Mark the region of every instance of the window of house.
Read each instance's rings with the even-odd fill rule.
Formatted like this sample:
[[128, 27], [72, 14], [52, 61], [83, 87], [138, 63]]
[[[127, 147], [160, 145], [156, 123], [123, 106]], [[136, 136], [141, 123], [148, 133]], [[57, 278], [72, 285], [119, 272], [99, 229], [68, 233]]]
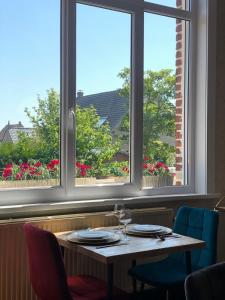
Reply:
[[1, 64], [0, 77], [1, 91], [0, 102], [4, 108], [1, 112], [0, 151], [0, 193], [5, 196], [5, 203], [10, 199], [16, 199], [17, 203], [38, 201], [40, 197], [46, 201], [79, 200], [195, 192], [196, 188], [195, 183], [195, 164], [196, 157], [194, 140], [197, 129], [194, 125], [197, 92], [196, 87], [197, 50], [203, 49], [197, 41], [198, 24], [196, 17], [198, 13], [196, 1], [167, 1], [87, 0], [77, 1], [61, 0], [61, 4], [57, 1], [48, 0], [28, 5], [27, 0], [4, 4], [6, 8], [0, 12], [0, 36], [3, 46], [0, 50], [0, 60]]

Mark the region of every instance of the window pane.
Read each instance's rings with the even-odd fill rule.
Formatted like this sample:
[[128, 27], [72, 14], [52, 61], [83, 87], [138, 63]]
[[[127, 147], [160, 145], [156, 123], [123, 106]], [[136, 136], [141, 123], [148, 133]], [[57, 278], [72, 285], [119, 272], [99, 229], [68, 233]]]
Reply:
[[185, 184], [185, 159], [184, 117], [185, 99], [184, 95], [185, 91], [185, 80], [184, 76], [185, 72], [185, 28], [187, 24], [185, 21], [178, 20], [171, 18], [145, 13], [145, 20], [144, 71], [144, 120], [143, 127], [144, 145], [143, 182], [143, 187], [156, 187], [174, 185], [181, 185]]
[[77, 87], [76, 110], [76, 185], [105, 184], [113, 184], [129, 182], [129, 160], [130, 156], [129, 149], [129, 109], [130, 89], [128, 84], [129, 80], [131, 35], [131, 18], [130, 14], [79, 4], [78, 3], [77, 8]]
[[60, 0], [46, 0], [32, 1], [32, 6], [30, 0], [2, 1], [0, 13], [0, 38], [1, 42], [0, 53], [0, 88], [1, 92], [0, 99], [1, 108], [0, 115], [0, 188], [18, 188], [55, 185], [59, 185], [59, 99], [60, 63]]
[[183, 9], [188, 10], [189, 8], [189, 0], [144, 0], [147, 2], [151, 2], [151, 3], [163, 5], [175, 8]]

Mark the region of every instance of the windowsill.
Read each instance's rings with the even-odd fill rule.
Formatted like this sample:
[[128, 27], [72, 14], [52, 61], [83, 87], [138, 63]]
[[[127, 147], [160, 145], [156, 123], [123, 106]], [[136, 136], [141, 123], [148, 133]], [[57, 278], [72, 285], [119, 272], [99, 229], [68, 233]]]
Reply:
[[182, 194], [184, 195], [152, 196], [153, 197], [148, 196], [128, 198], [104, 199], [95, 200], [79, 201], [56, 202], [46, 203], [26, 204], [20, 205], [0, 206], [0, 220], [6, 219], [10, 219], [40, 216], [59, 215], [72, 213], [93, 212], [111, 210], [113, 205], [117, 202], [123, 200], [126, 205], [132, 208], [144, 207], [148, 207], [165, 206], [170, 207], [174, 203], [179, 207], [179, 202], [183, 203], [187, 201], [188, 202], [191, 200], [195, 200], [197, 205], [198, 200], [214, 200], [218, 201], [220, 194]]

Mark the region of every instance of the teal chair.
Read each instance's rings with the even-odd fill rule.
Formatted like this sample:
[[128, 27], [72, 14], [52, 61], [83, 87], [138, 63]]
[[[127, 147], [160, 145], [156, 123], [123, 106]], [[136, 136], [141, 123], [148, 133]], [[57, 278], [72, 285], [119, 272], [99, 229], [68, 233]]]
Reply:
[[[192, 272], [216, 263], [217, 239], [218, 213], [209, 209], [199, 208], [194, 208], [185, 206], [178, 209], [173, 230], [176, 233], [203, 240], [207, 243], [204, 248], [191, 251], [191, 262]], [[178, 253], [167, 256], [167, 258], [162, 261], [138, 265], [129, 270], [129, 275], [133, 276], [133, 281], [137, 280], [142, 283], [142, 289], [144, 288], [144, 284], [148, 284], [155, 287], [167, 290], [173, 290], [179, 287], [183, 288], [185, 279], [187, 275], [185, 253]]]

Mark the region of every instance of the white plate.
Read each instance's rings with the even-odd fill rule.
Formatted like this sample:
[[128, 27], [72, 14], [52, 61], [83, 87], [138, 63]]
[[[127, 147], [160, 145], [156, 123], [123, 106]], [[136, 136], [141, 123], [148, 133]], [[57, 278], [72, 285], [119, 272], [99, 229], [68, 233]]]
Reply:
[[67, 238], [68, 241], [80, 244], [92, 245], [107, 244], [114, 243], [120, 240], [120, 236], [119, 235], [114, 233], [110, 233], [110, 237], [109, 238], [101, 239], [81, 239], [77, 237], [77, 234], [73, 233], [72, 233], [68, 235]]
[[128, 234], [140, 236], [149, 236], [149, 237], [158, 235], [162, 235], [171, 234], [172, 232], [173, 231], [169, 228], [163, 226], [147, 224], [142, 225], [136, 224], [128, 226], [127, 231]]
[[155, 232], [162, 231], [164, 228], [161, 226], [157, 225], [143, 224], [144, 225], [140, 224], [141, 225], [137, 224], [132, 226], [131, 225], [131, 229], [136, 231], [143, 232], [152, 232], [150, 233]]
[[111, 237], [112, 235], [112, 233], [110, 232], [100, 230], [96, 231], [86, 230], [81, 230], [83, 231], [78, 231], [77, 233], [77, 237], [81, 239], [106, 239]]

